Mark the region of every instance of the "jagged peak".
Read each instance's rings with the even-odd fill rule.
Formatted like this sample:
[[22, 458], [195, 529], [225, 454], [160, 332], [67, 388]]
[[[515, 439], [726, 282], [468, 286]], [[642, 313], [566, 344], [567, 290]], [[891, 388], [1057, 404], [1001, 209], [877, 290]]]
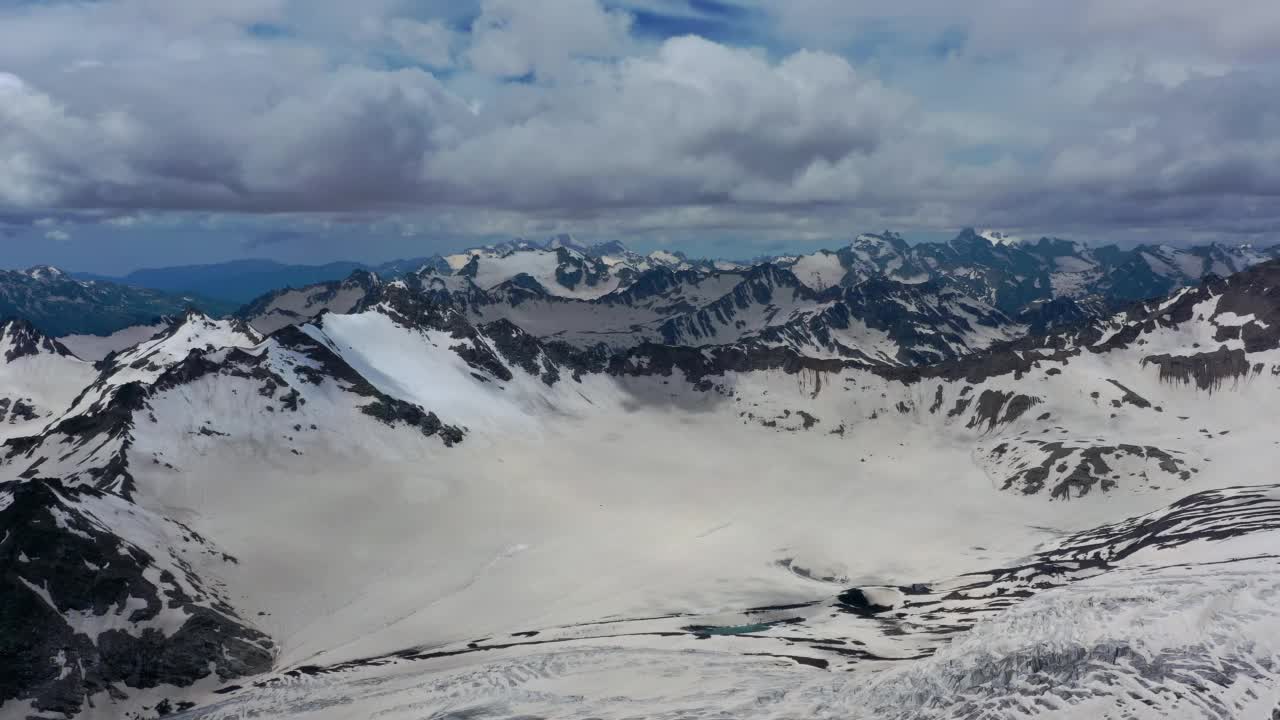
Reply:
[[25, 275], [35, 280], [44, 281], [51, 281], [63, 279], [68, 277], [66, 272], [52, 265], [36, 265], [24, 271]]
[[517, 290], [544, 296], [551, 297], [551, 293], [535, 278], [527, 273], [522, 272], [514, 275], [490, 289], [495, 292], [509, 292], [513, 290]]
[[177, 357], [184, 356], [189, 349], [209, 347], [252, 347], [262, 342], [265, 337], [240, 318], [215, 319], [193, 307], [187, 309], [183, 316], [153, 338], [120, 354], [116, 361], [133, 357], [149, 357], [159, 352]]
[[553, 250], [564, 248], [580, 252], [584, 252], [588, 249], [578, 242], [572, 234], [566, 233], [561, 233], [550, 238], [546, 244], [546, 248]]
[[593, 245], [589, 248], [594, 254], [609, 254], [626, 255], [633, 253], [625, 244], [617, 240], [601, 242]]
[[1020, 237], [1008, 234], [1002, 231], [991, 229], [984, 229], [977, 232], [977, 236], [981, 237], [994, 245], [1014, 245], [1023, 241]]
[[0, 324], [0, 354], [6, 362], [11, 362], [21, 357], [44, 355], [55, 355], [69, 357], [75, 357], [65, 346], [41, 332], [34, 325], [24, 318], [10, 318]]
[[647, 256], [651, 259], [660, 262], [672, 264], [686, 263], [688, 260], [687, 256], [681, 251], [660, 250], [651, 251]]
[[1081, 241], [1050, 236], [1042, 236], [1033, 241], [1021, 241], [1025, 246], [1041, 249], [1061, 247], [1068, 247], [1074, 252], [1084, 252], [1089, 248]]
[[886, 230], [880, 233], [862, 233], [857, 235], [850, 244], [856, 247], [894, 245], [905, 243], [905, 241], [899, 233], [890, 230]]
[[773, 284], [779, 283], [789, 285], [803, 285], [792, 270], [788, 267], [775, 262], [763, 262], [754, 265], [747, 269], [743, 276], [744, 282], [761, 281], [766, 281]]
[[[352, 271], [343, 282], [344, 285], [357, 285], [361, 287], [377, 287], [383, 284], [383, 280], [376, 271], [363, 268]], [[429, 263], [419, 270], [432, 267]]]
[[39, 334], [39, 332], [30, 321], [24, 318], [16, 317], [9, 317], [0, 322], [0, 330], [7, 333], [11, 330], [18, 332]]

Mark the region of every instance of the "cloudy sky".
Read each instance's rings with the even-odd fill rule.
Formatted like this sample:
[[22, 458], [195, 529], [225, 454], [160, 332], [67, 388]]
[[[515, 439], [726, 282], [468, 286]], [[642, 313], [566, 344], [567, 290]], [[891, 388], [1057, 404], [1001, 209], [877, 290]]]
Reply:
[[0, 266], [55, 262], [79, 270], [120, 272], [140, 266], [258, 257], [307, 262], [416, 256], [504, 238], [571, 232], [586, 240], [620, 239], [638, 248], [673, 247], [730, 257], [844, 242], [858, 231], [897, 229], [914, 238], [942, 237], [968, 225], [1102, 242], [1280, 241], [1280, 4], [1270, 0], [755, 0], [0, 0]]

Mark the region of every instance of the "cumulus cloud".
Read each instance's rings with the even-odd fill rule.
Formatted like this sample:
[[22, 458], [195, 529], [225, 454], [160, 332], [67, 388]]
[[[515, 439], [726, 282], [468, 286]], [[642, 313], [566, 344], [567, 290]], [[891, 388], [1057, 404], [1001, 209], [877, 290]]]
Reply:
[[0, 146], [0, 203], [15, 206], [57, 206], [73, 198], [77, 192], [115, 183], [128, 184], [132, 178], [127, 158], [137, 140], [136, 127], [125, 112], [108, 109], [91, 116], [79, 116], [69, 111], [63, 104], [12, 74], [0, 73]]
[[834, 54], [800, 52], [773, 63], [759, 52], [728, 47], [694, 37], [669, 39], [649, 55], [612, 62], [579, 62], [572, 82], [541, 87], [512, 86], [479, 110], [423, 69], [384, 70], [350, 67], [300, 80], [272, 104], [244, 108], [234, 123], [212, 124], [197, 116], [173, 118], [171, 106], [144, 113], [77, 113], [15, 77], [9, 78], [4, 113], [12, 127], [0, 198], [12, 205], [203, 207], [250, 210], [340, 210], [439, 203], [577, 212], [595, 208], [733, 202], [812, 201], [830, 193], [825, 188], [793, 185], [798, 179], [848, 165], [852, 158], [871, 159], [904, 122], [911, 103]]
[[1026, 2], [1022, 0], [970, 0], [961, 4], [950, 0], [763, 0], [775, 15], [782, 31], [803, 42], [845, 44], [869, 27], [881, 31], [899, 23], [918, 31], [937, 32], [948, 28], [964, 30], [975, 50], [993, 52], [1048, 48], [1078, 52], [1120, 47], [1145, 53], [1168, 54], [1186, 58], [1202, 54], [1226, 58], [1280, 56], [1280, 47], [1273, 41], [1280, 31], [1280, 6], [1269, 0], [1228, 0], [1214, 4], [1197, 0], [1076, 0], [1070, 3]]
[[627, 46], [630, 16], [620, 11], [607, 11], [595, 0], [551, 0], [535, 3], [519, 0], [483, 0], [480, 14], [471, 26], [472, 44], [467, 54], [471, 64], [480, 72], [501, 77], [519, 77], [532, 74], [555, 75], [564, 72], [574, 57], [614, 57]]
[[[1268, 38], [1280, 31], [1280, 12], [1270, 3], [1236, 0], [1234, 14], [1185, 0], [1087, 0], [1068, 9], [998, 0], [960, 4], [935, 0], [766, 0], [763, 6], [782, 33], [772, 47], [744, 47], [694, 36], [655, 38], [637, 31], [637, 17], [596, 0], [484, 0], [468, 8], [441, 2], [308, 3], [305, 13], [284, 0], [173, 4], [152, 0], [105, 0], [95, 3], [25, 4], [0, 11], [0, 208], [102, 211], [117, 227], [146, 211], [432, 213], [435, 220], [414, 227], [485, 233], [573, 224], [589, 231], [760, 230], [806, 237], [890, 225], [926, 227], [977, 224], [1044, 228], [1194, 225], [1207, 231], [1260, 233], [1279, 223], [1280, 97]], [[845, 52], [867, 27], [893, 33], [912, 60]], [[957, 38], [941, 50], [927, 46], [949, 31]]]
[[375, 43], [385, 42], [391, 51], [433, 69], [446, 69], [454, 66], [457, 52], [463, 41], [460, 34], [440, 19], [422, 20], [404, 17], [387, 17], [371, 14], [359, 19], [359, 34], [366, 42]]
[[573, 85], [539, 91], [535, 103], [521, 94], [491, 108], [494, 124], [427, 158], [427, 172], [464, 202], [544, 209], [772, 201], [814, 166], [834, 166], [856, 156], [873, 156], [905, 116], [911, 103], [833, 55], [802, 52], [773, 64], [757, 52], [730, 48], [691, 36], [668, 40], [651, 56], [583, 67]]

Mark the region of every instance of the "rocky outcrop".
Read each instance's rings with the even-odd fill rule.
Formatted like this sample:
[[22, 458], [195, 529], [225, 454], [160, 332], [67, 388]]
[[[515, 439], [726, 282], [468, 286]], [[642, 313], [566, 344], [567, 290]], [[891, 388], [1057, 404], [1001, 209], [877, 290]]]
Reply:
[[1184, 458], [1155, 446], [1123, 443], [1113, 444], [1049, 441], [1032, 438], [1010, 438], [993, 447], [988, 454], [995, 467], [988, 472], [1008, 472], [1001, 488], [1005, 490], [1015, 490], [1027, 495], [1041, 494], [1047, 489], [1051, 498], [1057, 500], [1068, 500], [1085, 496], [1093, 492], [1110, 492], [1126, 482], [1134, 486], [1156, 483], [1175, 483], [1188, 480], [1197, 469], [1190, 466]]
[[1042, 401], [1038, 398], [1030, 396], [987, 389], [982, 392], [977, 399], [975, 409], [967, 427], [976, 428], [986, 425], [985, 431], [989, 432], [995, 429], [998, 425], [1011, 423], [1019, 418], [1027, 411]]
[[[222, 681], [269, 670], [274, 657], [270, 639], [239, 616], [218, 592], [194, 573], [186, 560], [187, 554], [213, 550], [203, 538], [183, 526], [159, 518], [114, 495], [84, 486], [69, 487], [57, 480], [43, 478], [0, 485], [0, 643], [0, 702], [27, 699], [35, 710], [67, 716], [76, 714], [92, 695], [104, 692], [120, 698], [131, 690], [169, 685], [187, 686], [212, 674]], [[147, 547], [146, 537], [173, 537], [174, 547]], [[129, 517], [133, 538], [118, 534], [119, 517]]]
[[560, 380], [559, 368], [544, 351], [539, 341], [507, 320], [503, 319], [480, 327], [480, 331], [493, 341], [494, 347], [508, 362], [521, 368], [535, 377], [540, 377], [549, 387]]
[[30, 357], [46, 354], [64, 356], [73, 356], [65, 346], [40, 332], [29, 321], [19, 318], [12, 318], [0, 324], [0, 353], [6, 362], [12, 362], [23, 357]]
[[299, 289], [287, 288], [276, 290], [253, 301], [237, 311], [236, 315], [260, 332], [269, 334], [285, 326], [308, 322], [325, 312], [348, 313], [375, 303], [384, 284], [376, 274], [367, 270], [356, 270], [344, 280], [324, 282]]
[[1228, 350], [1223, 346], [1216, 351], [1183, 356], [1161, 355], [1146, 356], [1142, 361], [1143, 365], [1155, 365], [1159, 370], [1159, 376], [1162, 381], [1180, 384], [1192, 384], [1199, 389], [1211, 392], [1220, 389], [1227, 381], [1234, 382], [1247, 377], [1255, 371], [1244, 350]]
[[664, 343], [671, 345], [700, 345], [733, 342], [755, 330], [762, 329], [761, 317], [767, 325], [770, 318], [777, 318], [780, 303], [819, 302], [822, 296], [799, 281], [792, 272], [772, 264], [754, 266], [730, 293], [693, 313], [673, 318], [663, 323], [658, 329]]

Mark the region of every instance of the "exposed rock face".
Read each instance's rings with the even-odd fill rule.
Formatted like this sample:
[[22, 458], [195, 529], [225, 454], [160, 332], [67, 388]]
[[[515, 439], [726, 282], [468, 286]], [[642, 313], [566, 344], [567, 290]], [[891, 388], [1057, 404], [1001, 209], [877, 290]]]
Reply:
[[404, 327], [422, 330], [433, 330], [448, 333], [457, 343], [450, 348], [471, 366], [490, 374], [500, 380], [509, 381], [513, 376], [502, 358], [482, 333], [451, 305], [443, 305], [407, 287], [390, 287], [381, 301], [385, 304], [384, 312], [398, 324]]
[[693, 346], [734, 342], [751, 332], [770, 324], [773, 320], [784, 321], [790, 308], [800, 304], [817, 302], [820, 295], [804, 285], [789, 271], [771, 264], [755, 266], [730, 293], [694, 313], [671, 319], [661, 325], [659, 331], [665, 344]]
[[507, 362], [522, 368], [531, 375], [538, 376], [548, 385], [554, 385], [560, 378], [559, 368], [543, 350], [540, 342], [507, 320], [501, 320], [483, 326], [479, 329], [494, 342], [494, 346]]
[[32, 357], [44, 354], [71, 356], [72, 354], [65, 346], [40, 332], [27, 319], [13, 318], [0, 325], [0, 352], [7, 363], [23, 357]]
[[1117, 381], [1109, 378], [1108, 382], [1123, 392], [1123, 397], [1117, 401], [1113, 401], [1117, 407], [1124, 404], [1129, 404], [1141, 409], [1149, 408], [1153, 406], [1149, 401]]
[[674, 370], [680, 370], [690, 382], [697, 383], [710, 376], [720, 376], [727, 372], [746, 372], [762, 370], [780, 370], [791, 375], [806, 370], [833, 372], [853, 364], [848, 361], [818, 359], [801, 355], [792, 349], [739, 346], [723, 346], [703, 349], [647, 344], [628, 352], [605, 358], [600, 370], [616, 375], [671, 375]]
[[555, 251], [558, 263], [555, 272], [555, 277], [558, 283], [569, 290], [575, 290], [582, 286], [594, 288], [606, 283], [609, 277], [609, 270], [608, 266], [566, 246], [558, 246]]
[[1215, 351], [1183, 356], [1159, 355], [1149, 356], [1143, 359], [1143, 365], [1154, 365], [1159, 368], [1159, 374], [1162, 381], [1186, 384], [1194, 384], [1197, 388], [1211, 392], [1220, 388], [1228, 381], [1235, 381], [1249, 376], [1254, 370], [1244, 350], [1228, 350], [1224, 347]]
[[[316, 365], [299, 373], [310, 383], [318, 384], [325, 379], [337, 381], [346, 391], [373, 400], [360, 408], [362, 412], [389, 425], [401, 423], [418, 428], [426, 437], [437, 436], [447, 447], [463, 441], [464, 433], [461, 428], [443, 423], [434, 412], [428, 411], [419, 406], [390, 396], [378, 390], [331, 350], [296, 328], [287, 326], [272, 337], [284, 347], [303, 355]], [[263, 367], [262, 357], [244, 354], [238, 357], [240, 372], [248, 372], [260, 379], [265, 379], [273, 397], [278, 388], [290, 387], [288, 382]], [[237, 369], [223, 367], [216, 370], [235, 374]], [[286, 397], [296, 397], [298, 391], [294, 388]]]
[[603, 256], [573, 243], [553, 240], [548, 245], [523, 241], [468, 250], [445, 259], [456, 275], [471, 279], [486, 291], [514, 282], [540, 294], [567, 297], [598, 297], [619, 288], [622, 269], [629, 278], [640, 268], [629, 267], [623, 258], [610, 258], [613, 262], [606, 262]]
[[1030, 335], [1043, 335], [1058, 329], [1091, 322], [1106, 315], [1105, 310], [1098, 302], [1065, 297], [1060, 297], [1040, 302], [1035, 302], [1022, 309], [1015, 317], [1016, 322], [1027, 326]]
[[366, 270], [356, 270], [346, 280], [326, 282], [300, 289], [287, 288], [275, 291], [255, 300], [239, 310], [236, 314], [260, 333], [269, 334], [285, 326], [307, 322], [326, 312], [348, 313], [376, 301], [383, 284], [378, 275]]
[[921, 283], [903, 283], [876, 277], [850, 287], [826, 292], [818, 299], [820, 310], [798, 312], [785, 323], [765, 328], [747, 341], [787, 345], [803, 353], [851, 358], [867, 365], [925, 365], [956, 358], [984, 348], [995, 339], [1012, 339], [1024, 329], [999, 311], [968, 295], [953, 282], [940, 280]]
[[[1027, 337], [997, 344], [986, 350], [923, 367], [887, 368], [876, 370], [884, 376], [911, 383], [934, 378], [977, 382], [1011, 373], [1015, 379], [1041, 365], [1066, 363], [1082, 353], [1102, 353], [1142, 346], [1147, 337], [1191, 323], [1207, 323], [1214, 329], [1220, 342], [1235, 341], [1243, 345], [1235, 348], [1220, 346], [1217, 350], [1187, 355], [1148, 355], [1143, 363], [1158, 367], [1163, 380], [1193, 383], [1202, 390], [1213, 390], [1226, 380], [1244, 377], [1263, 368], [1249, 366], [1245, 354], [1280, 348], [1280, 259], [1261, 263], [1229, 278], [1207, 277], [1202, 285], [1181, 290], [1169, 299], [1141, 302], [1107, 320], [1069, 326], [1048, 335]], [[1195, 309], [1213, 306], [1209, 316]]]
[[1016, 490], [1027, 495], [1041, 494], [1047, 489], [1052, 500], [1067, 500], [1082, 497], [1094, 491], [1108, 492], [1123, 484], [1134, 486], [1153, 483], [1174, 484], [1187, 480], [1199, 469], [1193, 467], [1183, 458], [1155, 446], [1120, 443], [1112, 445], [1089, 441], [1047, 441], [1034, 438], [1013, 438], [999, 442], [988, 454], [996, 469], [1009, 468], [1003, 483], [1004, 490]]
[[[99, 692], [122, 694], [130, 688], [189, 685], [213, 673], [222, 681], [268, 670], [273, 660], [273, 643], [235, 612], [220, 594], [192, 573], [186, 557], [211, 550], [203, 538], [177, 524], [150, 514], [119, 497], [86, 486], [70, 487], [50, 478], [0, 484], [0, 632], [0, 700], [30, 700], [37, 710], [70, 715], [79, 711], [89, 696]], [[174, 547], [148, 547], [146, 539], [154, 534], [178, 541]], [[132, 538], [116, 534], [121, 514], [131, 519]]]
[[973, 429], [985, 423], [987, 431], [994, 430], [997, 425], [1011, 423], [1037, 404], [1041, 402], [1039, 398], [987, 389], [979, 395], [974, 414], [967, 426]]
[[676, 270], [666, 267], [658, 267], [637, 274], [628, 286], [624, 289], [601, 298], [599, 302], [635, 306], [656, 301], [660, 313], [672, 315], [696, 312], [699, 308], [687, 301], [680, 291], [686, 285], [698, 285], [707, 279], [707, 273], [695, 270]]

